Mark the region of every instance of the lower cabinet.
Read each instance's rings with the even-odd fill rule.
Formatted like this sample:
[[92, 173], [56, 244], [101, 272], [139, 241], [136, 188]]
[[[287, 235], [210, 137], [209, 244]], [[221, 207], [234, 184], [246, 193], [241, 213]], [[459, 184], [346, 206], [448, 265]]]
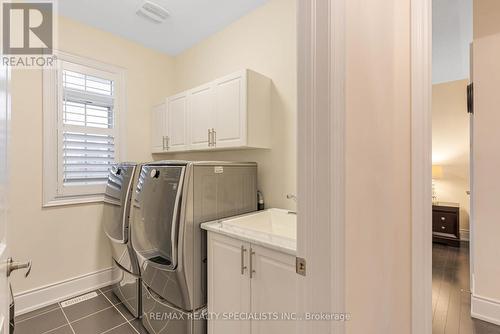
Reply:
[[267, 313], [277, 313], [278, 319], [273, 319], [269, 321], [255, 321], [251, 322], [251, 333], [275, 333], [295, 333], [296, 322], [291, 320], [282, 320], [291, 314], [296, 312], [297, 277], [295, 265], [295, 257], [290, 255], [259, 246], [251, 245], [251, 248], [254, 253], [253, 258], [253, 267], [256, 272], [252, 275], [251, 284], [251, 312], [255, 312], [259, 315]]
[[296, 310], [296, 289], [297, 279], [295, 271], [295, 257], [291, 255], [212, 232], [208, 232], [208, 310], [209, 314], [208, 329], [208, 334], [282, 334], [295, 333], [296, 322], [285, 318], [295, 315]]
[[[248, 256], [251, 244], [209, 232], [208, 233], [208, 275], [207, 279], [208, 287], [208, 310], [209, 314], [208, 329], [208, 334], [246, 334], [251, 333], [250, 325], [250, 321], [244, 320], [229, 320], [221, 317], [239, 314], [250, 313], [251, 309], [250, 304], [250, 280], [248, 268]], [[219, 320], [215, 316], [220, 316]]]

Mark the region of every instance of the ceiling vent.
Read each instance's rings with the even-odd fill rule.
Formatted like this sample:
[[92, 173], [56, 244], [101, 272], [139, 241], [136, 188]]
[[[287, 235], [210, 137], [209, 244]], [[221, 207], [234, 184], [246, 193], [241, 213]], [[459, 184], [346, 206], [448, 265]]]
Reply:
[[138, 9], [136, 13], [137, 15], [146, 19], [150, 21], [158, 24], [164, 22], [170, 15], [168, 11], [159, 5], [150, 1], [145, 0], [142, 4]]

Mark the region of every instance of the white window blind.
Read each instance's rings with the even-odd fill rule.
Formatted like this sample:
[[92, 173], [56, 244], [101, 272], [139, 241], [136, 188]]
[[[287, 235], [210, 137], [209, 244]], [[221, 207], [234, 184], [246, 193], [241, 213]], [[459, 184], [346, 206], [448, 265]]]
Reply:
[[57, 56], [55, 65], [43, 69], [43, 207], [82, 203], [99, 202], [104, 200], [104, 193], [110, 167], [121, 159], [122, 148], [120, 136], [126, 117], [124, 116], [125, 108], [124, 90], [125, 84], [125, 69], [113, 65], [60, 51], [54, 51]]
[[61, 165], [62, 171], [60, 178], [63, 187], [97, 185], [106, 183], [109, 169], [116, 160], [115, 143], [115, 103], [114, 80], [85, 73], [85, 68], [80, 66], [82, 71], [70, 70], [63, 62], [62, 77], [62, 136]]

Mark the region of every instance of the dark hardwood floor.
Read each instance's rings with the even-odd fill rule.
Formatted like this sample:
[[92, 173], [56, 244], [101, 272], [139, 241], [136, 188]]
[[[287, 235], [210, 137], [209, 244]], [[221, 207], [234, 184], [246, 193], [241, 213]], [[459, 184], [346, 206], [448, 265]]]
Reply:
[[433, 304], [433, 334], [500, 334], [500, 327], [495, 325], [471, 318], [470, 313], [470, 301], [469, 248], [464, 242], [460, 248], [437, 244], [433, 244], [432, 306]]

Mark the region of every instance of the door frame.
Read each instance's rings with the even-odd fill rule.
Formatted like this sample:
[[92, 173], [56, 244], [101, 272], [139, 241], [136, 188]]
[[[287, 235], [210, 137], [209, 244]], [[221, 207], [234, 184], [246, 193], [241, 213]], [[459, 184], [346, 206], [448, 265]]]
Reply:
[[[0, 306], [1, 312], [5, 306], [7, 318], [0, 318], [0, 334], [3, 331], [8, 334], [10, 323], [10, 297], [12, 297], [10, 288], [9, 279], [6, 273], [6, 267], [3, 262], [10, 257], [10, 251], [7, 240], [8, 201], [9, 181], [8, 176], [9, 171], [8, 158], [10, 151], [10, 131], [11, 109], [11, 71], [10, 67], [6, 67], [0, 66], [0, 71], [5, 71], [5, 92], [6, 96], [5, 125], [5, 129], [0, 129], [0, 131], [5, 130], [6, 139], [5, 156], [0, 156], [2, 159], [0, 163], [5, 165], [1, 167], [2, 171], [0, 173], [6, 173], [2, 176], [6, 179], [0, 181], [2, 184], [4, 193], [0, 195], [0, 211], [0, 218], [4, 226], [3, 237], [0, 241], [0, 244], [5, 243], [5, 247], [0, 257], [0, 265], [4, 267], [0, 271], [0, 275], [5, 275], [0, 281], [3, 285], [5, 281], [8, 286], [4, 293], [6, 293], [7, 300], [1, 301], [4, 305]], [[4, 289], [5, 287], [1, 285], [0, 289]]]
[[[298, 189], [297, 256], [306, 259], [306, 276], [299, 276], [297, 306], [298, 314], [309, 312], [345, 312], [345, 171], [345, 87], [345, 7], [347, 0], [316, 0], [304, 1], [298, 0], [298, 32], [298, 158]], [[345, 333], [345, 323], [341, 321], [297, 321], [297, 333], [324, 333], [341, 334]]]
[[[346, 116], [344, 87], [345, 79], [345, 10], [346, 0], [313, 0], [298, 2], [298, 174], [298, 225], [297, 256], [306, 259], [307, 276], [298, 278], [298, 313], [321, 311], [342, 312], [345, 308], [345, 182], [345, 120]], [[410, 38], [411, 56], [411, 250], [411, 334], [432, 334], [432, 207], [431, 174], [432, 158], [431, 109], [432, 87], [431, 75], [432, 57], [432, 0], [411, 0], [411, 34]], [[342, 334], [346, 332], [344, 322], [309, 322], [298, 322], [297, 332], [329, 333]], [[314, 222], [315, 229], [307, 228], [309, 222]]]
[[432, 0], [411, 0], [411, 122], [412, 126], [411, 135], [411, 208], [412, 240], [412, 333], [432, 334], [432, 185], [431, 181], [432, 157], [432, 121], [431, 117], [432, 99]]

